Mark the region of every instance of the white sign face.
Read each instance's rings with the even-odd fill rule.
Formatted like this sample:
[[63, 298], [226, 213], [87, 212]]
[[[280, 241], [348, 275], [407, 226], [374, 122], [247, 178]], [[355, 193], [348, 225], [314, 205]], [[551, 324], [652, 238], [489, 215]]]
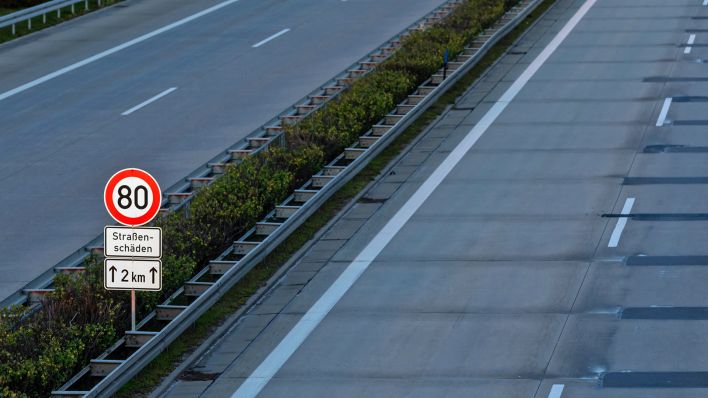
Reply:
[[138, 228], [107, 226], [104, 229], [104, 256], [110, 257], [149, 258], [160, 258], [162, 255], [162, 232], [160, 228], [150, 228], [146, 227]]
[[162, 289], [162, 265], [160, 260], [145, 260], [113, 259], [107, 258], [104, 262], [104, 287], [108, 290], [135, 290], [158, 291]]
[[160, 208], [162, 196], [159, 186], [153, 176], [140, 169], [131, 168], [119, 171], [110, 178], [104, 189], [104, 204], [110, 215], [121, 224], [131, 226], [138, 226], [146, 224], [158, 214]]

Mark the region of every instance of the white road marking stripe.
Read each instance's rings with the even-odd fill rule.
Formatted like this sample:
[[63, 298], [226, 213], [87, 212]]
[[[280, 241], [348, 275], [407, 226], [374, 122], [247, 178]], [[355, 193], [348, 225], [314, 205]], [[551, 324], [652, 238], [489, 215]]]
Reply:
[[153, 97], [149, 99], [122, 113], [121, 115], [126, 116], [142, 108], [147, 105], [148, 105], [173, 92], [178, 89], [176, 87], [172, 87]]
[[703, 6], [708, 6], [708, 0], [704, 0], [703, 2]]
[[672, 103], [672, 97], [670, 97], [665, 99], [659, 116], [656, 123], [656, 126], [659, 127], [663, 126], [665, 123], [668, 112], [670, 107]]
[[188, 23], [194, 20], [214, 12], [239, 1], [240, 0], [227, 0], [200, 12], [163, 27], [134, 39], [80, 61], [39, 78], [4, 93], [0, 94], [0, 101], [32, 88], [55, 78], [63, 75], [113, 54], [154, 37]]
[[598, 0], [587, 0], [576, 13], [515, 82], [471, 130], [430, 176], [355, 258], [329, 288], [265, 359], [240, 386], [231, 398], [255, 398], [290, 357], [295, 352], [341, 298], [357, 280], [418, 209], [486, 131], [533, 76], [555, 51], [594, 4]]
[[272, 35], [265, 39], [257, 43], [252, 46], [253, 48], [257, 48], [266, 43], [290, 31], [290, 29], [286, 28], [277, 33]]
[[685, 47], [684, 52], [684, 54], [690, 54], [690, 53], [692, 49], [691, 45], [693, 45], [695, 41], [696, 36], [695, 34], [691, 34], [689, 37], [687, 44], [689, 44]]
[[[622, 233], [626, 225], [627, 221], [627, 217], [619, 217], [617, 223], [609, 240], [608, 247], [613, 248], [617, 247], [619, 243]], [[627, 198], [622, 210], [621, 215], [630, 215], [633, 205], [635, 201], [635, 198]]]
[[561, 398], [564, 389], [564, 385], [562, 384], [554, 384], [551, 389], [550, 394], [549, 392], [548, 398]]

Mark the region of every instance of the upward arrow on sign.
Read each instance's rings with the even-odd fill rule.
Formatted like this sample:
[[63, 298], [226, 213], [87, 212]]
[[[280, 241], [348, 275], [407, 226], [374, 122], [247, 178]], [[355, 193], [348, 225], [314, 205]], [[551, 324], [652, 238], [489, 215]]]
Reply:
[[111, 271], [111, 280], [114, 281], [115, 281], [115, 273], [117, 270], [118, 269], [114, 266], [113, 266], [108, 269]]
[[157, 269], [153, 267], [149, 272], [152, 274], [152, 282], [154, 285], [155, 281], [156, 275], [158, 271], [157, 270]]

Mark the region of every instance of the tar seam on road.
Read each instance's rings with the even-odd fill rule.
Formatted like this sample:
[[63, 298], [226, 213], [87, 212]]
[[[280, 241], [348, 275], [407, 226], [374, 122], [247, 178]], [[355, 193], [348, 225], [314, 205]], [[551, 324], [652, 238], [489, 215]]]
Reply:
[[690, 54], [692, 47], [691, 47], [695, 42], [696, 34], [690, 34], [689, 38], [687, 42], [687, 45], [684, 50], [684, 54]]
[[656, 125], [657, 127], [661, 127], [665, 124], [669, 109], [672, 103], [673, 99], [672, 97], [667, 97], [664, 101], [660, 114], [657, 120]]
[[[608, 245], [608, 247], [613, 248], [617, 247], [619, 243], [622, 233], [626, 225], [627, 221], [627, 217], [620, 217], [610, 238]], [[627, 198], [624, 205], [622, 210], [621, 215], [629, 215], [635, 201], [635, 198]]]
[[151, 32], [129, 41], [104, 51], [83, 60], [70, 65], [6, 92], [0, 94], [0, 101], [32, 88], [55, 78], [63, 75], [113, 54], [154, 37], [181, 26], [201, 17], [212, 13], [239, 1], [240, 0], [228, 0], [214, 6]]
[[126, 111], [121, 114], [122, 116], [126, 116], [144, 107], [177, 90], [177, 87], [172, 87], [153, 97], [145, 101]]
[[564, 385], [562, 384], [554, 384], [551, 389], [549, 393], [548, 398], [561, 398], [564, 389]]
[[280, 31], [257, 43], [253, 45], [252, 44], [252, 48], [257, 48], [278, 37], [290, 31], [290, 30], [291, 29], [287, 28]]
[[231, 398], [255, 398], [311, 333], [369, 266], [457, 164], [494, 122], [532, 77], [555, 51], [585, 15], [597, 0], [586, 0], [575, 14], [502, 96], [443, 161], [408, 200], [346, 268], [330, 287], [313, 305], [274, 349], [240, 386]]

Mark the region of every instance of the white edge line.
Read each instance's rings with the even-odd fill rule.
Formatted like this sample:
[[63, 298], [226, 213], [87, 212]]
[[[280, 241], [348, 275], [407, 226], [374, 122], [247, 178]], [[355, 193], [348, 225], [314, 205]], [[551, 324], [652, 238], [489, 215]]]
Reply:
[[172, 87], [153, 97], [145, 101], [126, 111], [121, 114], [122, 116], [126, 116], [142, 108], [147, 105], [148, 105], [173, 92], [178, 89], [176, 87]]
[[204, 16], [214, 12], [239, 1], [240, 0], [228, 0], [214, 6], [151, 32], [129, 41], [104, 51], [83, 60], [70, 65], [20, 86], [16, 88], [0, 94], [0, 101], [32, 88], [48, 81], [106, 57], [139, 43], [176, 28]]
[[554, 384], [551, 389], [549, 393], [548, 398], [561, 398], [564, 389], [564, 385], [562, 384]]
[[630, 214], [636, 198], [627, 198], [623, 207], [620, 218], [619, 217], [609, 241], [608, 247], [613, 248], [617, 247], [619, 243], [622, 233], [627, 223], [627, 218], [626, 216]]
[[257, 43], [251, 46], [254, 48], [257, 48], [270, 41], [290, 31], [290, 29], [286, 28], [277, 33], [276, 33]]
[[703, 6], [708, 6], [708, 0], [704, 0], [703, 2]]
[[667, 97], [664, 101], [660, 114], [657, 120], [656, 125], [657, 127], [661, 127], [665, 124], [666, 118], [668, 114], [669, 109], [672, 103], [672, 97]]
[[273, 350], [240, 386], [233, 394], [231, 398], [255, 398], [334, 306], [356, 281], [378, 255], [442, 181], [493, 123], [511, 101], [561, 44], [597, 0], [586, 0], [576, 13], [506, 92], [468, 133], [463, 139], [419, 188], [346, 268], [330, 287], [313, 305]]

